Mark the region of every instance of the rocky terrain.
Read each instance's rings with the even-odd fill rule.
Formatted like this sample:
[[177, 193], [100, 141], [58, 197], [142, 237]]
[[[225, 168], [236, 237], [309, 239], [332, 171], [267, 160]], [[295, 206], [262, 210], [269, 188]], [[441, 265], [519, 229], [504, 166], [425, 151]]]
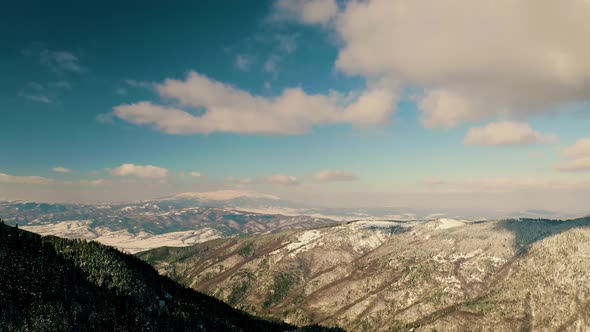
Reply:
[[267, 315], [298, 324], [318, 323], [341, 326], [352, 331], [585, 331], [590, 328], [590, 217], [565, 221], [532, 219], [473, 222], [451, 219], [439, 219], [423, 222], [364, 221], [304, 230], [294, 230], [249, 237], [218, 239], [185, 248], [159, 248], [137, 255], [155, 266], [160, 272], [190, 287], [210, 294], [250, 313]]

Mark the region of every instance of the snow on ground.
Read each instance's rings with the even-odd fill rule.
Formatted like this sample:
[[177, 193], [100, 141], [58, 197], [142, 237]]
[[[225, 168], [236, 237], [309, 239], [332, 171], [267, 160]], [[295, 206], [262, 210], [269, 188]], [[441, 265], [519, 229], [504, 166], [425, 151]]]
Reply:
[[463, 226], [465, 225], [467, 221], [459, 220], [448, 218], [440, 218], [439, 220], [438, 218], [438, 223], [435, 229], [448, 229]]
[[368, 228], [388, 228], [397, 226], [404, 227], [412, 227], [419, 224], [426, 222], [422, 220], [405, 221], [381, 220], [376, 219], [374, 220], [361, 220], [352, 222], [348, 225], [353, 229]]
[[319, 230], [310, 230], [304, 232], [298, 236], [297, 241], [291, 243], [285, 247], [288, 251], [292, 251], [293, 255], [303, 251], [305, 246], [321, 237], [321, 234]]
[[112, 246], [133, 254], [142, 251], [164, 246], [176, 247], [189, 246], [195, 244], [222, 237], [219, 232], [210, 228], [205, 228], [198, 230], [166, 233], [157, 235], [142, 232], [137, 235], [130, 234], [126, 231], [121, 231], [113, 232], [102, 235], [94, 240], [103, 244]]
[[90, 229], [91, 220], [72, 220], [70, 221], [64, 221], [53, 224], [46, 224], [31, 226], [21, 226], [22, 229], [42, 235], [54, 235], [60, 237], [86, 239], [93, 239], [98, 235]]
[[91, 221], [87, 220], [76, 220], [74, 221], [65, 221], [54, 224], [50, 224], [31, 226], [23, 226], [22, 229], [42, 235], [53, 235], [66, 238], [93, 240], [103, 244], [115, 247], [119, 249], [130, 253], [134, 253], [158, 247], [165, 246], [178, 247], [191, 245], [222, 237], [221, 233], [211, 228], [206, 228], [195, 230], [176, 232], [172, 232], [161, 234], [153, 234], [145, 232], [141, 232], [137, 234], [133, 234], [125, 230], [112, 231], [106, 227], [98, 227], [91, 230], [90, 227]]
[[297, 236], [297, 240], [292, 242], [283, 248], [274, 251], [269, 254], [272, 255], [277, 254], [284, 250], [289, 253], [289, 256], [294, 256], [298, 253], [306, 251], [313, 247], [312, 243], [322, 237], [321, 231], [317, 230], [307, 230]]

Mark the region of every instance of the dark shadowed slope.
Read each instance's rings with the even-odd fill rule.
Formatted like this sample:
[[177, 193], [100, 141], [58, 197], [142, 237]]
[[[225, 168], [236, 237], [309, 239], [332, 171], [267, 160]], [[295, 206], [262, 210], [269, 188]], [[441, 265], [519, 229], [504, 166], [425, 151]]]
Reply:
[[[147, 264], [132, 256], [120, 252], [115, 249], [93, 242], [39, 236], [1, 223], [0, 231], [0, 331], [68, 331], [73, 330], [118, 331], [292, 331], [298, 328], [282, 322], [264, 320], [234, 309], [218, 300], [181, 286], [169, 279], [160, 275]], [[317, 331], [324, 330], [320, 326]]]

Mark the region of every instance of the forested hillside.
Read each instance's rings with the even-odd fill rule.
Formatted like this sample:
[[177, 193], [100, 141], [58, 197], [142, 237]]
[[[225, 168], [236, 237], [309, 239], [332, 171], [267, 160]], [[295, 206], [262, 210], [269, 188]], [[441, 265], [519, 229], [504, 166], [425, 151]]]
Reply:
[[[70, 240], [54, 237], [44, 237], [0, 223], [0, 331], [67, 331], [71, 330], [118, 331], [292, 331], [298, 328], [282, 322], [264, 320], [234, 309], [220, 301], [184, 287], [165, 277], [161, 276], [149, 265], [134, 257], [120, 252], [116, 249], [93, 242]], [[319, 327], [310, 330], [331, 330]]]

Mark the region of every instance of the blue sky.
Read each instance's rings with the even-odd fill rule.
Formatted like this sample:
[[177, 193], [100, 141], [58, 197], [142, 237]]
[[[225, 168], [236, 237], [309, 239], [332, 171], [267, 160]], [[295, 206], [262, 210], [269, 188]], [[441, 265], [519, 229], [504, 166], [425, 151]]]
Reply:
[[[165, 196], [182, 192], [232, 189], [265, 192], [296, 200], [334, 205], [396, 205], [395, 199], [404, 193], [426, 197], [415, 204], [427, 205], [438, 195], [505, 193], [517, 207], [543, 207], [550, 201], [556, 209], [580, 208], [588, 193], [584, 185], [590, 181], [590, 136], [588, 47], [578, 45], [588, 28], [582, 24], [556, 29], [554, 40], [534, 38], [555, 26], [542, 26], [507, 3], [487, 12], [461, 1], [474, 20], [458, 24], [453, 13], [439, 7], [439, 21], [428, 20], [428, 2], [386, 1], [280, 0], [276, 1], [174, 1], [148, 6], [141, 2], [105, 2], [91, 6], [72, 1], [25, 1], [4, 6], [0, 18], [3, 48], [0, 52], [0, 153], [0, 198], [47, 200], [131, 200]], [[522, 18], [497, 29], [484, 24], [496, 16]], [[552, 15], [556, 26], [564, 17], [561, 12], [535, 8], [530, 16]], [[575, 202], [555, 201], [562, 191], [577, 198]], [[547, 193], [542, 199], [526, 199], [530, 191]], [[363, 198], [367, 192], [384, 198], [380, 202]], [[488, 41], [475, 47], [469, 43], [480, 39]], [[394, 5], [407, 6], [401, 15]], [[502, 29], [514, 32], [508, 38]], [[463, 198], [451, 204], [465, 204]]]

